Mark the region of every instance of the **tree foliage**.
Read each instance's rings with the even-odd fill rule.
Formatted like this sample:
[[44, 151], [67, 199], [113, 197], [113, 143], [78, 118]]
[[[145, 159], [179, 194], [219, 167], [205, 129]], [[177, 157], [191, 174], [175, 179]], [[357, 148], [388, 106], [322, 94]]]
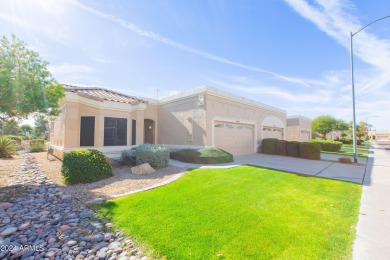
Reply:
[[344, 121], [333, 117], [328, 115], [324, 115], [326, 116], [320, 116], [312, 120], [312, 131], [321, 134], [323, 139], [326, 139], [326, 135], [331, 132], [334, 131], [347, 131], [349, 128], [349, 124]]
[[1, 133], [5, 135], [19, 135], [20, 133], [20, 129], [18, 123], [15, 119], [12, 119], [5, 121], [2, 125]]
[[323, 139], [326, 139], [326, 134], [327, 134], [335, 130], [337, 125], [337, 120], [331, 116], [320, 116], [312, 120], [312, 131], [318, 133], [322, 135]]
[[18, 39], [13, 35], [10, 41], [4, 36], [0, 39], [0, 122], [10, 118], [25, 118], [30, 114], [36, 112], [43, 113], [49, 115], [58, 115], [59, 100], [65, 96], [64, 90], [60, 84], [56, 82], [50, 73], [47, 68], [47, 63], [40, 58], [38, 53], [28, 49], [25, 43]]
[[46, 139], [49, 132], [49, 123], [47, 117], [41, 114], [38, 115], [34, 117], [35, 121], [34, 136], [37, 138], [41, 138]]
[[[364, 121], [360, 121], [356, 126], [356, 135], [357, 139], [362, 140], [363, 140], [366, 135], [368, 135], [368, 131], [371, 126], [365, 122]], [[353, 122], [351, 121], [349, 124], [349, 133], [352, 135]]]
[[21, 135], [25, 137], [29, 137], [28, 138], [32, 137], [34, 130], [34, 129], [31, 125], [27, 124], [24, 124], [20, 126]]

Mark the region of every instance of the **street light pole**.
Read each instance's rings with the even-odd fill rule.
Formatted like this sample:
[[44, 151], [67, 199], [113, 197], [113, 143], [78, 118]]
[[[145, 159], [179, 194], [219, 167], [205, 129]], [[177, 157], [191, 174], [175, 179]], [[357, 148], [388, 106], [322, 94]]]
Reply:
[[371, 22], [354, 33], [350, 32], [350, 51], [351, 71], [351, 78], [352, 94], [353, 114], [353, 123], [352, 127], [353, 143], [354, 159], [354, 163], [357, 163], [357, 152], [356, 133], [356, 123], [355, 102], [355, 97], [354, 80], [354, 76], [353, 55], [353, 36], [354, 36], [367, 27], [372, 24], [381, 20], [388, 18], [390, 18], [390, 15], [378, 19]]
[[350, 38], [350, 51], [351, 71], [351, 78], [352, 92], [352, 96], [353, 116], [353, 121], [352, 128], [353, 142], [354, 162], [355, 163], [357, 163], [357, 154], [356, 135], [356, 122], [355, 103], [355, 97], [354, 80], [354, 76], [353, 57], [353, 35], [354, 35], [351, 31]]

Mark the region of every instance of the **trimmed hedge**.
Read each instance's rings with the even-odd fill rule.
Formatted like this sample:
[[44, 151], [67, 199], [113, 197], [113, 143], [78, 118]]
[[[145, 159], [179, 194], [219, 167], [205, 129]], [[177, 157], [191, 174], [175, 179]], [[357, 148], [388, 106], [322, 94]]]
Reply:
[[287, 154], [287, 145], [288, 141], [282, 140], [278, 140], [276, 143], [276, 154], [282, 156], [286, 156]]
[[[337, 140], [343, 143], [344, 144], [348, 144], [352, 145], [353, 143], [353, 138], [342, 138], [341, 140]], [[361, 145], [362, 143], [362, 141], [361, 140], [357, 140], [357, 145]]]
[[29, 141], [30, 145], [30, 146], [39, 145], [44, 145], [44, 141], [46, 140], [43, 139], [34, 139]]
[[29, 147], [28, 152], [33, 153], [38, 152], [42, 152], [46, 150], [46, 146], [43, 144], [33, 144], [35, 145], [30, 145], [30, 149]]
[[318, 143], [314, 143], [302, 142], [304, 143], [300, 143], [300, 157], [305, 159], [316, 160], [320, 160], [321, 158], [321, 145]]
[[309, 141], [311, 142], [309, 143], [317, 143], [321, 146], [321, 150], [323, 151], [336, 152], [340, 151], [340, 150], [342, 146], [342, 142], [335, 141], [331, 140], [313, 139]]
[[221, 149], [217, 148], [202, 148], [197, 150], [193, 149], [184, 149], [176, 151], [170, 153], [170, 157], [175, 160], [191, 163], [202, 164], [213, 164], [222, 163], [233, 162], [233, 155]]
[[292, 142], [288, 142], [286, 146], [287, 156], [294, 157], [300, 157], [300, 152], [299, 145], [300, 143], [296, 141], [290, 141]]
[[139, 164], [148, 163], [154, 168], [160, 168], [165, 167], [168, 165], [169, 159], [169, 151], [164, 145], [148, 144], [143, 144], [139, 146], [138, 146], [135, 151], [136, 163]]
[[64, 154], [63, 157], [62, 167], [61, 171], [63, 176], [63, 179], [66, 184], [73, 184], [94, 182], [95, 181], [113, 176], [112, 169], [109, 161], [102, 152], [92, 149], [86, 150], [75, 150]]
[[279, 139], [273, 138], [265, 138], [267, 139], [263, 139], [261, 145], [261, 153], [274, 155], [275, 153], [276, 155], [276, 144], [278, 140]]

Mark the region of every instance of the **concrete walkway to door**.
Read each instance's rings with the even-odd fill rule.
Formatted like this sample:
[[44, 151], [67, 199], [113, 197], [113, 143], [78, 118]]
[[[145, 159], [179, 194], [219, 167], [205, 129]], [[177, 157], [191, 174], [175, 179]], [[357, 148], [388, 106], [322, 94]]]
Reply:
[[234, 158], [235, 161], [231, 163], [212, 165], [203, 165], [179, 162], [180, 161], [170, 160], [170, 165], [186, 168], [225, 168], [236, 167], [242, 165], [253, 165], [280, 170], [315, 176], [326, 178], [362, 183], [366, 168], [365, 162], [368, 160], [365, 157], [363, 162], [362, 160], [358, 165], [350, 164], [343, 164], [333, 161], [329, 161], [329, 156], [324, 160], [317, 161], [284, 156], [270, 155], [255, 153], [256, 154], [239, 155]]
[[363, 189], [359, 213], [359, 217], [353, 249], [353, 259], [390, 259], [390, 153], [376, 145], [369, 149], [374, 152], [373, 160], [368, 161], [367, 169], [372, 169], [367, 171], [363, 184]]

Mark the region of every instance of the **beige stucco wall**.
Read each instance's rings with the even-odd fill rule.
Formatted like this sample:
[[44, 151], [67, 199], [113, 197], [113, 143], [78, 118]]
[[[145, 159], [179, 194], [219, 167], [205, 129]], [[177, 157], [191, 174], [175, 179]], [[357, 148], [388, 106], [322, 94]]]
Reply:
[[297, 117], [291, 117], [286, 119], [286, 139], [287, 141], [291, 141], [308, 142], [311, 138], [311, 119], [300, 116], [295, 116]]
[[76, 97], [73, 93], [68, 93], [67, 98], [62, 105], [62, 112], [53, 122], [53, 129], [51, 129], [51, 135], [52, 137], [51, 144], [63, 148], [80, 148], [80, 124], [82, 116], [95, 116], [95, 128], [94, 147], [97, 148], [104, 147], [104, 117], [127, 118], [127, 146], [131, 146], [132, 128], [132, 119], [137, 120], [136, 135], [136, 144], [142, 144], [144, 140], [144, 119], [146, 115], [148, 119], [151, 119], [157, 121], [157, 106], [151, 106], [147, 111], [145, 105], [140, 105], [137, 107], [133, 107], [129, 104], [107, 101], [101, 102], [80, 97]]
[[253, 105], [229, 99], [217, 95], [207, 94], [205, 96], [207, 115], [207, 125], [206, 129], [207, 135], [206, 145], [213, 145], [213, 139], [214, 121], [225, 121], [238, 122], [249, 124], [253, 124], [255, 128], [255, 140], [254, 147], [256, 147], [256, 143], [263, 138], [263, 128], [264, 122], [270, 122], [278, 127], [285, 128], [285, 120], [286, 116], [285, 114], [263, 108]]
[[158, 117], [159, 121], [157, 129], [158, 137], [158, 143], [162, 144], [179, 145], [191, 145], [200, 146], [205, 145], [206, 139], [206, 134], [205, 130], [206, 126], [206, 113], [204, 105], [198, 105], [198, 95], [181, 98], [160, 104], [158, 111]]

